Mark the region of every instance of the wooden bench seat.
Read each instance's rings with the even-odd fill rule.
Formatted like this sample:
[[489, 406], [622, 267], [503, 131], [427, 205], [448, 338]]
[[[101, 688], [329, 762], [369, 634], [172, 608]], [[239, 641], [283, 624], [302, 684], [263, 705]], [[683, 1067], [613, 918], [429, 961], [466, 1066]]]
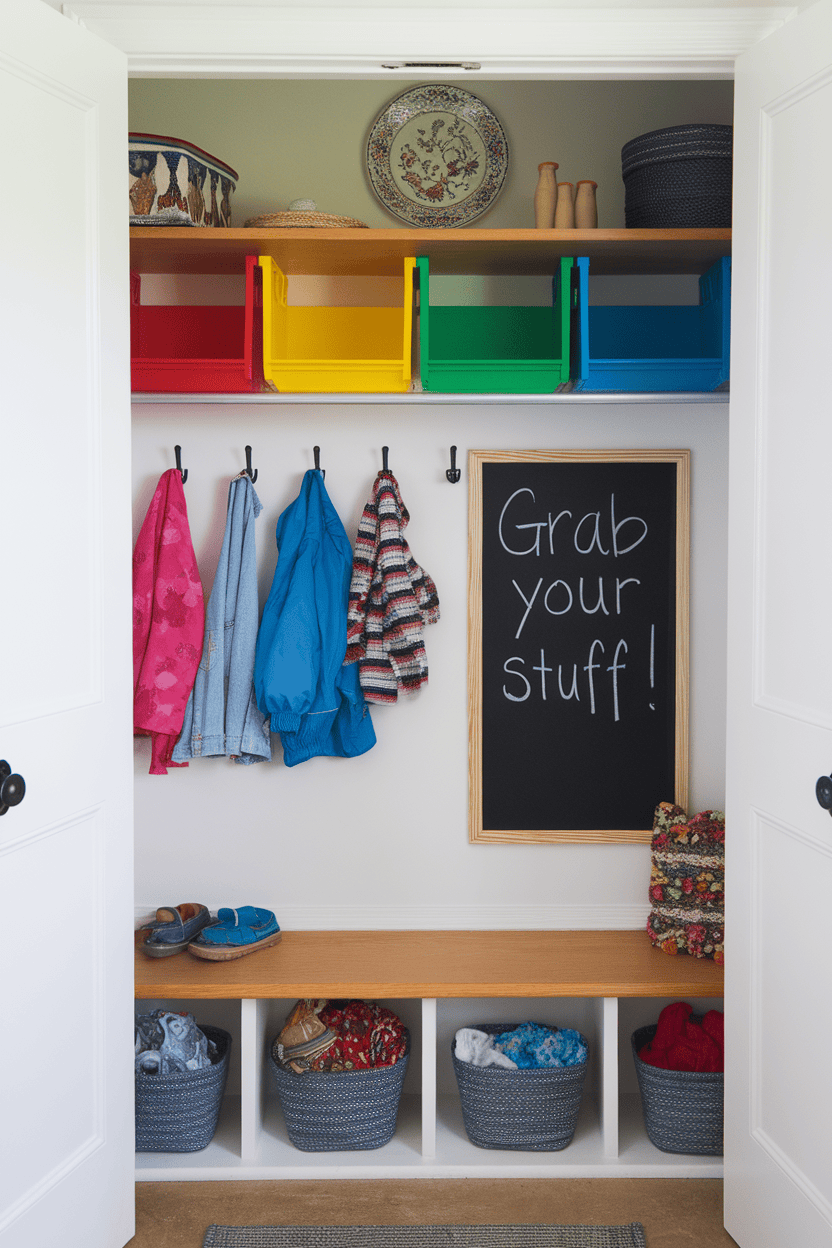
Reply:
[[151, 959], [136, 950], [136, 998], [255, 999], [302, 997], [415, 998], [496, 997], [722, 997], [724, 969], [711, 961], [683, 955], [672, 957], [653, 947], [644, 931], [289, 931], [279, 944], [225, 963], [200, 960], [187, 953], [164, 959]]

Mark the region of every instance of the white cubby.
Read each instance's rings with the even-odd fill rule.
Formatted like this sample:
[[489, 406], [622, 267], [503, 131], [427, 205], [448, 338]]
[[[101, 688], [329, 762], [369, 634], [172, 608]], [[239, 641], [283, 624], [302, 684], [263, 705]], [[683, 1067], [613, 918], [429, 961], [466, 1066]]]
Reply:
[[[396, 1012], [411, 1032], [411, 1052], [394, 1139], [376, 1150], [309, 1153], [297, 1149], [289, 1142], [267, 1059], [268, 1048], [296, 999], [191, 999], [141, 1000], [136, 1008], [145, 1013], [160, 1006], [191, 1011], [198, 1022], [223, 1027], [232, 1034], [232, 1054], [228, 1082], [216, 1135], [207, 1149], [188, 1154], [137, 1153], [137, 1179], [161, 1181], [245, 1179], [479, 1177], [722, 1177], [722, 1158], [666, 1154], [655, 1148], [646, 1137], [629, 1041], [634, 1028], [655, 1021], [669, 999], [601, 997], [487, 998], [388, 998], [379, 1002]], [[527, 1020], [576, 1029], [588, 1037], [590, 1062], [577, 1129], [571, 1144], [561, 1151], [539, 1153], [482, 1149], [470, 1143], [465, 1132], [450, 1054], [452, 1036], [459, 1027], [480, 1022], [518, 1023]], [[722, 1007], [722, 1000], [685, 998], [699, 1012]]]

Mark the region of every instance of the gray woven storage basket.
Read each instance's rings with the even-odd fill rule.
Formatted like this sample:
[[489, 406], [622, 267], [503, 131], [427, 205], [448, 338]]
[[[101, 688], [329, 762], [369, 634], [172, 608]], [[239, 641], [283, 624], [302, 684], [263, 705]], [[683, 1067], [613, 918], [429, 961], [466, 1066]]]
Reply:
[[193, 1152], [207, 1147], [215, 1132], [228, 1072], [231, 1038], [229, 1032], [210, 1026], [199, 1026], [205, 1036], [216, 1044], [220, 1057], [219, 1061], [204, 1069], [165, 1075], [135, 1073], [135, 1152]]
[[[477, 1066], [457, 1059], [455, 1038], [450, 1049], [460, 1095], [465, 1130], [471, 1142], [481, 1148], [529, 1151], [560, 1151], [572, 1141], [576, 1127], [588, 1061], [578, 1066], [513, 1070], [495, 1066]], [[474, 1029], [494, 1035], [514, 1029], [520, 1024], [473, 1024]]]
[[636, 1029], [631, 1040], [641, 1097], [645, 1126], [649, 1140], [661, 1151], [694, 1155], [722, 1156], [723, 1152], [723, 1119], [724, 1073], [669, 1071], [652, 1066], [639, 1058], [638, 1053], [656, 1034], [656, 1025]]
[[290, 1142], [301, 1151], [354, 1151], [380, 1148], [392, 1138], [395, 1132], [398, 1108], [410, 1052], [410, 1032], [405, 1028], [406, 1048], [404, 1056], [393, 1065], [338, 1072], [307, 1071], [301, 1075], [278, 1065], [270, 1050], [269, 1059]]
[[732, 213], [732, 161], [733, 129], [731, 125], [708, 124], [687, 124], [649, 132], [629, 141], [622, 147], [622, 175], [625, 187], [625, 223], [627, 228], [730, 228]]

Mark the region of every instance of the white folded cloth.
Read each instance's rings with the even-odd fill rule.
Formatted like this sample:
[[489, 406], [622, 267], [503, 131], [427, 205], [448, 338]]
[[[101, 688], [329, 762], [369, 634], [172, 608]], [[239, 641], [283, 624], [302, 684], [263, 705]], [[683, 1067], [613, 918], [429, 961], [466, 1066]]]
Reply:
[[485, 1066], [494, 1065], [511, 1069], [517, 1069], [516, 1063], [504, 1053], [494, 1047], [494, 1036], [472, 1028], [461, 1028], [455, 1034], [455, 1054], [461, 1060], [477, 1066]]

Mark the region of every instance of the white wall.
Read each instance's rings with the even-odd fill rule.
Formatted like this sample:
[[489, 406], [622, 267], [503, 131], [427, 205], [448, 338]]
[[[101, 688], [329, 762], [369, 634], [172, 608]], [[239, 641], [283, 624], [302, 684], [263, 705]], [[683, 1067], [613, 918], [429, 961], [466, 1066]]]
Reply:
[[[160, 473], [173, 464], [173, 445], [181, 442], [193, 538], [206, 592], [210, 591], [223, 533], [228, 478], [244, 465], [244, 445], [252, 444], [263, 512], [258, 523], [261, 602], [265, 600], [275, 566], [274, 525], [321, 445], [327, 488], [352, 541], [385, 444], [412, 516], [409, 534], [414, 555], [437, 581], [443, 618], [425, 634], [431, 683], [411, 701], [372, 710], [378, 743], [365, 757], [351, 760], [315, 759], [289, 770], [279, 761], [247, 767], [204, 758], [165, 777], [149, 777], [147, 743], [136, 744], [137, 906], [143, 911], [179, 901], [268, 905], [284, 927], [641, 927], [648, 911], [649, 846], [469, 845], [467, 837], [467, 473], [456, 487], [444, 479], [452, 443], [464, 468], [467, 449], [558, 447], [688, 447], [692, 448], [691, 806], [721, 806], [724, 797], [725, 577], [727, 406], [721, 405], [351, 405], [135, 405], [134, 497], [137, 532]], [[183, 79], [130, 81], [130, 128], [190, 139], [240, 171], [233, 221], [283, 206], [295, 195], [313, 195], [324, 210], [352, 214], [374, 226], [400, 226], [372, 195], [363, 166], [366, 131], [379, 110], [408, 84], [373, 81], [197, 81]], [[507, 185], [491, 211], [475, 224], [488, 228], [531, 224], [538, 161], [558, 158], [560, 179], [594, 177], [599, 183], [600, 224], [624, 225], [621, 143], [650, 129], [694, 120], [731, 122], [732, 82], [486, 82], [464, 83], [498, 112], [512, 150]], [[505, 286], [511, 303], [549, 302], [547, 279], [448, 279], [431, 283], [432, 299], [496, 301]], [[595, 279], [590, 296], [604, 302], [698, 302], [695, 277], [649, 280]], [[180, 285], [174, 297], [168, 278], [143, 283], [144, 302], [200, 301], [198, 278]], [[307, 291], [314, 278], [290, 283], [291, 301], [350, 301], [344, 290]], [[236, 301], [232, 284], [209, 279], [211, 301]]]
[[[192, 405], [137, 404], [134, 408], [134, 526], [137, 533], [160, 473], [174, 464], [173, 446], [181, 443], [191, 530], [206, 593], [210, 592], [224, 527], [228, 479], [245, 464], [244, 445], [251, 443], [263, 510], [257, 525], [261, 602], [265, 600], [276, 563], [274, 528], [279, 512], [293, 500], [318, 443], [328, 491], [352, 541], [385, 444], [412, 518], [408, 532], [414, 556], [435, 578], [441, 602], [442, 620], [426, 631], [430, 684], [412, 699], [371, 711], [379, 743], [361, 759], [315, 759], [288, 770], [280, 760], [244, 768], [223, 759], [201, 759], [164, 777], [148, 776], [149, 744], [136, 741], [136, 903], [140, 912], [189, 900], [217, 906], [255, 904], [274, 909], [283, 928], [639, 927], [647, 916], [648, 845], [470, 845], [467, 838], [466, 602], [467, 512], [466, 453], [471, 448], [691, 447], [692, 455], [691, 724], [691, 809], [721, 805], [724, 797], [725, 554], [728, 408], [725, 404], [374, 405], [354, 404]], [[456, 444], [464, 476], [457, 486], [445, 479], [450, 444]]]

